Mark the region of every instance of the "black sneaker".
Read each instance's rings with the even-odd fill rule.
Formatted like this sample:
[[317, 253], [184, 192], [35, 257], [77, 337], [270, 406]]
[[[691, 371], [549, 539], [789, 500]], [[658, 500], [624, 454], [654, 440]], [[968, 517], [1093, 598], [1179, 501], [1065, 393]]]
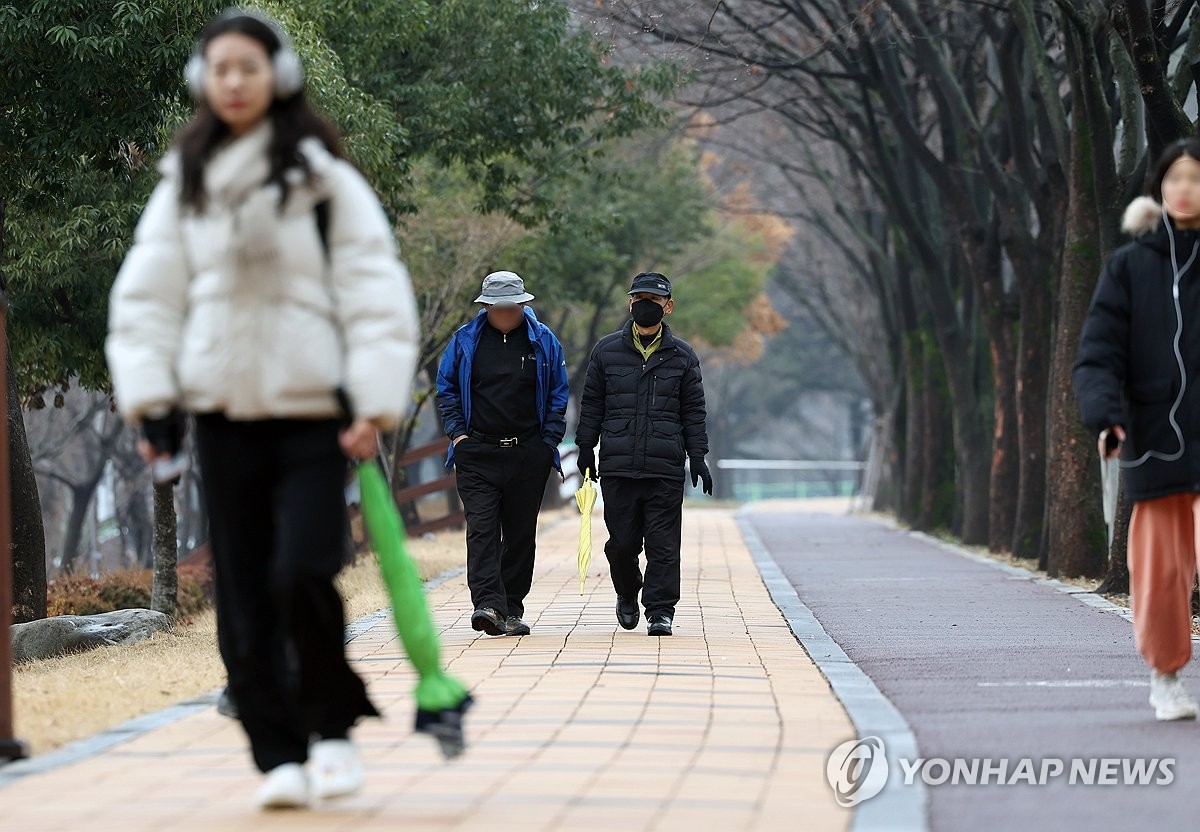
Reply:
[[482, 608], [474, 611], [471, 620], [472, 628], [477, 631], [481, 631], [493, 636], [499, 636], [507, 634], [507, 627], [505, 619], [494, 608]]
[[514, 636], [530, 635], [530, 626], [518, 616], [514, 616], [510, 615], [506, 620], [507, 635]]
[[616, 614], [619, 625], [624, 629], [630, 630], [636, 627], [639, 622], [640, 616], [639, 608], [636, 599], [631, 600], [618, 595], [616, 601]]
[[673, 634], [672, 629], [672, 617], [661, 614], [648, 616], [648, 636], [670, 636]]

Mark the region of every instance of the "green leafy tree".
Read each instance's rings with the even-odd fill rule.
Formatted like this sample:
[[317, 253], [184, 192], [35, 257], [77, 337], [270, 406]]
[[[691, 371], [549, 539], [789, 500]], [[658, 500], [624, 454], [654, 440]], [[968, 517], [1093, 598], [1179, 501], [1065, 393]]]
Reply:
[[[7, 374], [10, 406], [18, 404], [17, 378], [26, 392], [79, 374], [95, 384], [104, 376], [100, 356], [106, 293], [139, 203], [150, 184], [138, 181], [134, 156], [159, 152], [167, 113], [181, 105], [178, 72], [163, 72], [164, 67], [181, 67], [191, 46], [190, 34], [222, 4], [203, 0], [173, 4], [36, 0], [23, 6], [0, 5], [0, 287], [11, 298], [11, 354], [14, 361]], [[19, 407], [10, 407], [10, 446], [13, 508], [14, 618], [22, 620], [45, 615], [45, 552], [38, 497]]]
[[675, 141], [671, 133], [661, 132], [619, 141], [591, 166], [572, 172], [547, 190], [547, 196], [557, 207], [555, 221], [510, 249], [505, 260], [528, 280], [538, 299], [535, 304], [543, 320], [550, 324], [563, 342], [571, 370], [571, 390], [580, 391], [589, 350], [601, 334], [617, 326], [624, 315], [624, 299], [631, 277], [639, 271], [662, 269], [690, 243], [710, 233], [705, 185], [692, 149]]
[[708, 183], [695, 148], [668, 131], [654, 131], [623, 140], [592, 165], [549, 190], [558, 210], [555, 223], [513, 245], [505, 261], [526, 277], [539, 299], [534, 304], [563, 340], [575, 393], [581, 390], [588, 356], [597, 339], [627, 320], [626, 295], [631, 278], [640, 271], [660, 270], [672, 279], [678, 309], [669, 320], [675, 332], [704, 346], [730, 349], [751, 323], [744, 312], [760, 296], [773, 259], [761, 234], [715, 213]]
[[[226, 0], [191, 0], [169, 4], [121, 0], [34, 0], [23, 5], [0, 4], [0, 286], [12, 300], [10, 400], [41, 400], [34, 394], [77, 378], [85, 386], [102, 389], [108, 384], [102, 353], [107, 293], [154, 180], [153, 165], [190, 109], [180, 74], [199, 28], [227, 5]], [[287, 27], [306, 63], [314, 100], [344, 129], [348, 153], [379, 189], [387, 207], [396, 212], [411, 208], [411, 165], [422, 157], [457, 166], [479, 187], [479, 205], [486, 210], [501, 208], [529, 223], [551, 213], [541, 185], [588, 158], [590, 145], [660, 118], [652, 93], [666, 90], [675, 75], [670, 70], [633, 72], [607, 66], [605, 52], [591, 36], [571, 32], [561, 5], [473, 1], [449, 3], [306, 2], [261, 4]], [[22, 618], [44, 615], [44, 549], [37, 495], [18, 407], [11, 409], [17, 607]]]
[[566, 3], [513, 0], [414, 0], [402, 3], [340, 3], [329, 0], [304, 0], [297, 6], [320, 27], [328, 41], [343, 59], [349, 81], [390, 106], [403, 127], [403, 143], [394, 163], [399, 174], [414, 160], [428, 158], [445, 165], [461, 165], [468, 177], [482, 186], [480, 205], [484, 211], [502, 210], [530, 224], [555, 213], [556, 201], [547, 185], [587, 164], [606, 141], [664, 121], [667, 114], [656, 103], [680, 81], [678, 67], [664, 62], [634, 69], [610, 64], [610, 45], [573, 27]]

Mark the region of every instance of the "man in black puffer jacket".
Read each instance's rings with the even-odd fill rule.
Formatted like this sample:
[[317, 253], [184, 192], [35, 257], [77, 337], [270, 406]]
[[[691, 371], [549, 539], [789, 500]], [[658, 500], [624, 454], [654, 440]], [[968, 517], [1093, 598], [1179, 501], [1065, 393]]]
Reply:
[[[620, 330], [602, 339], [591, 352], [575, 438], [579, 449], [578, 466], [582, 476], [601, 476], [605, 520], [609, 535], [605, 550], [617, 596], [616, 613], [621, 627], [633, 630], [639, 619], [638, 592], [642, 597], [651, 636], [671, 636], [675, 610], [680, 594], [680, 556], [685, 459], [689, 460], [693, 487], [702, 479], [705, 493], [712, 494], [712, 479], [704, 459], [708, 449], [705, 402], [699, 360], [690, 346], [673, 335], [662, 319], [674, 309], [670, 281], [659, 273], [643, 273], [634, 278], [629, 295], [632, 320]], [[638, 558], [644, 543], [647, 563], [644, 584]], [[599, 467], [594, 448], [600, 441]]]

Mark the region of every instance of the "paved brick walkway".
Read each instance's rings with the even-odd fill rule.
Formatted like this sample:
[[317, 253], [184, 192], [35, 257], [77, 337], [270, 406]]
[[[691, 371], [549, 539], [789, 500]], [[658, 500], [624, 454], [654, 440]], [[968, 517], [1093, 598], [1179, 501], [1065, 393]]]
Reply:
[[844, 712], [770, 600], [729, 511], [688, 510], [684, 528], [684, 590], [673, 639], [656, 639], [617, 628], [603, 553], [604, 527], [596, 523], [597, 552], [583, 597], [574, 568], [578, 524], [562, 521], [539, 537], [539, 565], [527, 607], [532, 636], [490, 639], [469, 629], [469, 598], [462, 577], [447, 582], [430, 593], [450, 669], [472, 686], [479, 704], [469, 713], [469, 751], [457, 761], [444, 764], [430, 739], [411, 733], [413, 677], [389, 621], [384, 620], [350, 642], [349, 649], [386, 719], [368, 721], [356, 733], [368, 766], [368, 786], [358, 797], [324, 803], [308, 813], [261, 814], [250, 807], [258, 776], [251, 768], [241, 728], [208, 709], [136, 738], [98, 756], [0, 788], [0, 830], [206, 830], [521, 830], [806, 830], [847, 829], [852, 815], [836, 806], [824, 779], [828, 751], [854, 734]]

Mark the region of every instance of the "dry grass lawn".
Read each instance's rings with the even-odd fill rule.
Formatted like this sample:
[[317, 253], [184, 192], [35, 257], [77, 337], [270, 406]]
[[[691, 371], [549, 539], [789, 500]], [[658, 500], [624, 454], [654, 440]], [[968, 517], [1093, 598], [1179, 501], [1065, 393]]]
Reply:
[[[190, 623], [130, 647], [108, 648], [14, 667], [14, 712], [16, 735], [28, 743], [33, 753], [43, 753], [68, 742], [91, 735], [136, 717], [207, 693], [223, 685], [225, 674], [215, 643], [215, 616], [210, 610]], [[346, 615], [348, 622], [389, 605], [374, 558], [366, 558], [343, 572], [338, 582], [346, 602]], [[462, 565], [465, 559], [462, 530], [409, 541], [409, 547], [424, 580]]]

